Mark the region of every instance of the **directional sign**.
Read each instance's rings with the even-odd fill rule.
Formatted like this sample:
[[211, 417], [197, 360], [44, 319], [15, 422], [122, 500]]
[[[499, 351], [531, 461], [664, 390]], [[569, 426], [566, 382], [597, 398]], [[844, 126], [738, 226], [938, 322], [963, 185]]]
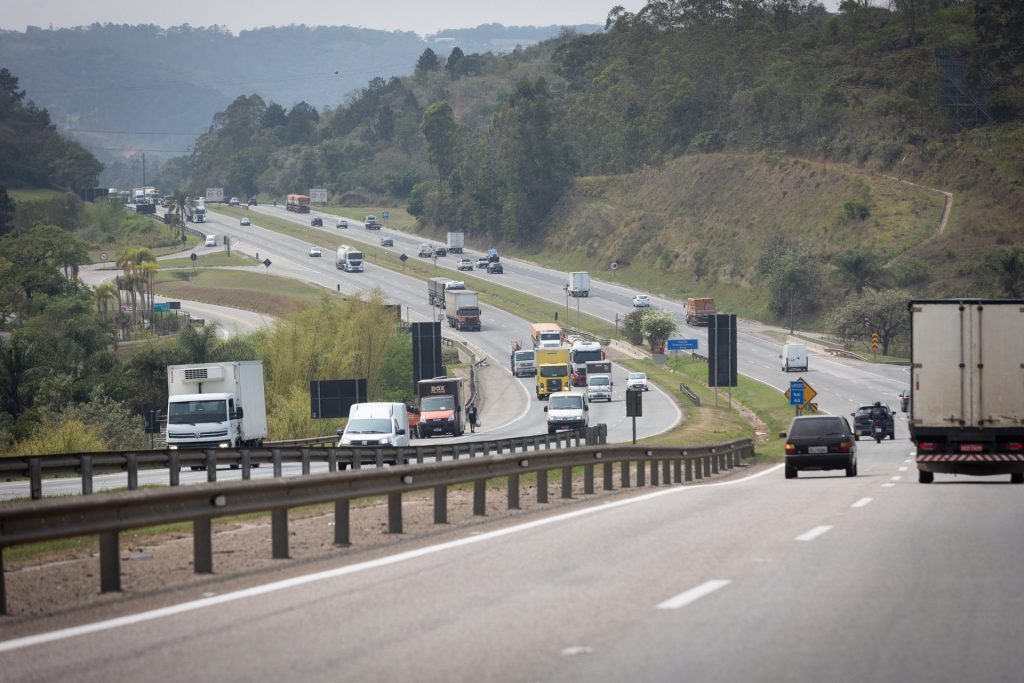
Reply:
[[271, 261], [269, 258], [266, 258], [263, 262], [263, 266], [264, 265], [268, 270], [272, 262]]
[[381, 216], [383, 221], [384, 220], [388, 220], [389, 218], [389, 211], [382, 211]]
[[871, 347], [873, 352], [877, 352], [879, 345], [879, 336], [877, 332], [872, 332], [871, 339]]
[[409, 257], [405, 254], [404, 253], [400, 255], [399, 259], [403, 262], [405, 262]]
[[788, 394], [789, 404], [795, 406], [802, 406], [804, 403], [804, 387], [803, 382], [795, 381], [790, 383], [790, 388]]
[[667, 350], [696, 350], [699, 348], [697, 339], [669, 339], [667, 342]]
[[170, 311], [170, 303], [153, 303], [153, 311]]
[[194, 263], [197, 259], [197, 255], [194, 251], [190, 256], [190, 258]]

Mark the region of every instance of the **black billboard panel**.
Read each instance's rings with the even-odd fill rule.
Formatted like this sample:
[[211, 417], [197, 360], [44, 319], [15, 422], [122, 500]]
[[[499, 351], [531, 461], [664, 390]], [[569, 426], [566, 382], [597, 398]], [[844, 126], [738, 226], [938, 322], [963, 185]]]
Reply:
[[736, 345], [737, 341], [736, 320], [736, 314], [717, 314], [709, 316], [708, 327], [708, 387], [737, 387], [737, 356]]
[[349, 379], [347, 380], [315, 380], [310, 382], [311, 415], [313, 419], [340, 418], [347, 418], [352, 404], [367, 402], [367, 379]]
[[418, 383], [421, 379], [429, 379], [445, 376], [445, 369], [442, 364], [441, 349], [441, 328], [439, 322], [420, 322], [411, 324], [413, 363], [413, 380], [412, 392], [416, 394]]

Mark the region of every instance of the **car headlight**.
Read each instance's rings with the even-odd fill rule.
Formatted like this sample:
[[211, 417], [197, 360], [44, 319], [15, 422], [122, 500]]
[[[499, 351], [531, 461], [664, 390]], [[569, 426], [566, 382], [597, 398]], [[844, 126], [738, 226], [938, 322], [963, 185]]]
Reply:
[[455, 415], [453, 414], [446, 419], [449, 421], [454, 421], [455, 419]]

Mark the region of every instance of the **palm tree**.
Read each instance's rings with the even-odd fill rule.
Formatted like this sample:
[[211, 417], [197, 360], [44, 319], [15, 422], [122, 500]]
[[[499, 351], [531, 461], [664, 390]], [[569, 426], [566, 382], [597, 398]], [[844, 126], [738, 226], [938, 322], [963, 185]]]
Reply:
[[844, 294], [854, 293], [858, 296], [862, 295], [865, 288], [880, 289], [884, 282], [884, 272], [881, 260], [878, 255], [871, 252], [856, 249], [852, 251], [842, 253], [835, 257], [834, 262], [837, 276], [845, 286]]
[[179, 334], [178, 342], [188, 357], [188, 362], [195, 363], [204, 363], [212, 360], [216, 349], [219, 344], [218, 333], [220, 326], [216, 323], [210, 323], [200, 328], [190, 325], [186, 325]]
[[96, 286], [94, 290], [94, 296], [97, 308], [97, 312], [101, 317], [105, 319], [109, 313], [108, 303], [112, 300], [119, 298], [118, 291], [115, 284], [109, 281], [104, 281]]
[[149, 248], [143, 247], [131, 247], [124, 250], [118, 257], [117, 267], [124, 269], [124, 280], [129, 291], [133, 309], [132, 314], [133, 327], [138, 326], [137, 313], [138, 308], [136, 296], [137, 292], [142, 294], [142, 305], [145, 306], [146, 269], [141, 266], [145, 263], [155, 263], [155, 256]]
[[188, 196], [185, 192], [178, 190], [171, 195], [170, 206], [172, 214], [175, 216], [175, 222], [171, 225], [180, 228], [180, 234], [184, 242], [185, 233], [186, 217], [191, 206], [191, 202]]

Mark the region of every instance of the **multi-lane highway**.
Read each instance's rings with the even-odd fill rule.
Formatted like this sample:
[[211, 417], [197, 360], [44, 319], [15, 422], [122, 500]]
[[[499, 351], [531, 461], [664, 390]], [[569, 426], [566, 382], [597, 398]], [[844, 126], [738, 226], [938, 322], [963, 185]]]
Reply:
[[[162, 610], [137, 612], [126, 602], [117, 621], [92, 621], [79, 615], [80, 628], [0, 643], [0, 669], [10, 681], [75, 679], [79, 681], [134, 680], [304, 680], [531, 681], [710, 680], [797, 681], [1016, 681], [1024, 667], [1024, 653], [1017, 643], [1022, 607], [1018, 579], [1024, 556], [1020, 487], [994, 480], [939, 475], [929, 487], [917, 483], [904, 419], [899, 419], [895, 441], [858, 441], [859, 477], [803, 472], [797, 480], [785, 480], [779, 466], [716, 484], [641, 491], [518, 521], [503, 520], [463, 533], [456, 529], [362, 562], [339, 560], [322, 569], [294, 572], [284, 581], [254, 584], [241, 592], [165, 596]], [[805, 377], [819, 392], [818, 402], [825, 410], [846, 415], [862, 402], [894, 399], [906, 382], [905, 370], [813, 355]], [[792, 378], [777, 367], [778, 346], [745, 329], [740, 336], [740, 371], [782, 390]], [[509, 259], [505, 283], [558, 302], [564, 276]], [[632, 292], [596, 281], [587, 312], [609, 318], [626, 310]], [[503, 360], [507, 344], [487, 341], [482, 333], [479, 342]], [[294, 253], [297, 268], [308, 244], [280, 242]], [[400, 279], [382, 275], [390, 293], [403, 286]], [[657, 305], [680, 314], [678, 303], [659, 300]]]

